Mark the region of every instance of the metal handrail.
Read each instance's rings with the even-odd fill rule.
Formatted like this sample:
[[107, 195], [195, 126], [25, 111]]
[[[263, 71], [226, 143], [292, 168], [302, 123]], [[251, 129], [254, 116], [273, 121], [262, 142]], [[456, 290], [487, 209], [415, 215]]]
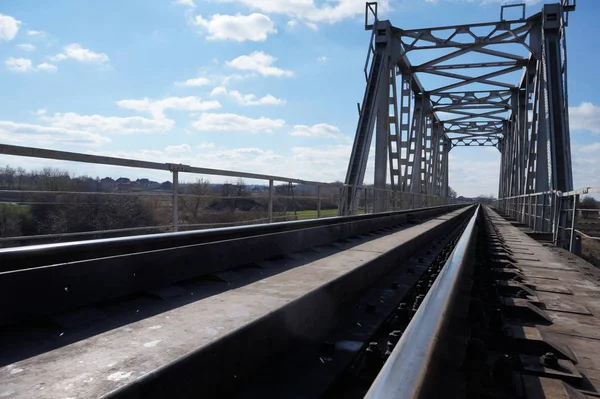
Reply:
[[[409, 199], [410, 208], [454, 203], [458, 202], [450, 198], [418, 193], [408, 193], [382, 188], [313, 181], [287, 177], [198, 167], [188, 165], [169, 163], [162, 163], [61, 151], [4, 144], [0, 144], [0, 154], [85, 163], [126, 167], [165, 171], [172, 173], [172, 187], [170, 193], [124, 193], [84, 192], [78, 193], [63, 191], [7, 190], [12, 193], [49, 194], [118, 195], [135, 195], [172, 197], [172, 231], [179, 231], [179, 199], [183, 197], [195, 197], [197, 196], [179, 192], [179, 178], [181, 173], [186, 173], [263, 180], [268, 182], [267, 210], [268, 222], [272, 222], [278, 218], [274, 215], [273, 206], [275, 195], [274, 182], [292, 183], [316, 186], [317, 190], [317, 218], [321, 218], [321, 210], [322, 188], [327, 189], [339, 190], [339, 199], [341, 199], [343, 190], [351, 189], [372, 193], [382, 193], [388, 201], [387, 211], [397, 209], [395, 202]], [[276, 198], [288, 198], [278, 194]], [[148, 226], [160, 229], [163, 226]], [[365, 193], [365, 202], [367, 198]]]
[[474, 247], [475, 237], [475, 225], [481, 207], [478, 206], [434, 284], [431, 288], [391, 354], [368, 391], [365, 398], [372, 399], [410, 399], [427, 398], [432, 385], [432, 380], [428, 379], [434, 372], [444, 345], [443, 338], [447, 332], [451, 314], [454, 310], [459, 293], [460, 286], [468, 265], [472, 260], [471, 253]]
[[581, 195], [600, 193], [600, 187], [586, 187], [581, 189], [562, 192], [557, 190], [542, 192], [531, 193], [501, 198], [494, 201], [494, 207], [514, 218], [521, 223], [527, 224], [534, 231], [552, 233], [552, 240], [555, 245], [562, 247], [578, 254], [581, 249], [576, 243], [576, 233], [577, 214], [583, 212], [593, 212], [593, 210], [579, 209], [579, 199]]

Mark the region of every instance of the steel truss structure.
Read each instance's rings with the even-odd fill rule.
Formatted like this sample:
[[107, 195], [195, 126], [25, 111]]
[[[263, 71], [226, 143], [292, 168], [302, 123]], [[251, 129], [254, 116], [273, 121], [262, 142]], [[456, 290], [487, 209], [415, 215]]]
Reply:
[[[502, 6], [500, 20], [496, 22], [406, 30], [395, 27], [387, 20], [377, 20], [377, 2], [366, 3], [365, 29], [372, 31], [364, 72], [367, 83], [362, 103], [359, 107], [359, 119], [346, 177], [346, 192], [343, 198], [342, 210], [346, 215], [357, 212], [358, 187], [363, 184], [373, 137], [375, 134], [374, 188], [447, 197], [448, 193], [448, 163], [450, 150], [457, 146], [495, 146], [501, 153], [499, 198], [555, 190], [568, 191], [573, 189], [568, 120], [566, 43], [565, 28], [568, 23], [568, 12], [575, 10], [575, 0], [561, 0], [558, 4], [543, 4], [541, 12], [525, 18], [525, 4]], [[519, 19], [506, 20], [503, 15], [515, 6], [522, 13]], [[386, 199], [381, 194], [376, 200], [376, 206], [383, 208]], [[412, 64], [408, 56], [418, 58], [419, 64]], [[425, 87], [421, 81], [433, 82], [433, 87]]]

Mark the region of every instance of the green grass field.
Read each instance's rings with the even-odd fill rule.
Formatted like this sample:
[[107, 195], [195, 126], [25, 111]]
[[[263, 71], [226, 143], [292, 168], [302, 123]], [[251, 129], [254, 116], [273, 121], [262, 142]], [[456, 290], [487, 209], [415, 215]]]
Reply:
[[[312, 219], [317, 218], [317, 210], [303, 210], [301, 211], [295, 211], [297, 212], [289, 211], [285, 213], [288, 218], [293, 218], [295, 213], [298, 219]], [[321, 210], [321, 218], [328, 217], [338, 216], [338, 212], [337, 209], [328, 209], [326, 210]], [[279, 216], [282, 217], [284, 212], [278, 212], [273, 215], [277, 217]]]

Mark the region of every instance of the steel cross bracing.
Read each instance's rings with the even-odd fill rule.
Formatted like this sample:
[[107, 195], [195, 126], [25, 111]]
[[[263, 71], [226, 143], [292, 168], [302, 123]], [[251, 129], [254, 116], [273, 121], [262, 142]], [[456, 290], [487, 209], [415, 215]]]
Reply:
[[[572, 190], [572, 177], [568, 122], [566, 45], [565, 32], [569, 12], [575, 9], [575, 0], [563, 0], [559, 3], [543, 5], [541, 12], [526, 18], [524, 4], [501, 7], [501, 19], [495, 22], [407, 30], [394, 27], [389, 21], [380, 21], [377, 17], [377, 3], [366, 3], [365, 28], [372, 32], [364, 71], [367, 83], [364, 97], [359, 109], [359, 121], [346, 177], [346, 192], [342, 201], [342, 212], [355, 213], [358, 209], [356, 188], [362, 184], [375, 131], [374, 189], [391, 188], [396, 191], [443, 196], [448, 196], [448, 163], [450, 150], [457, 146], [494, 146], [501, 152], [499, 198], [549, 190]], [[509, 7], [521, 7], [522, 15], [519, 19], [505, 20]], [[388, 200], [382, 192], [375, 199], [375, 207], [381, 209]], [[419, 63], [410, 63], [414, 56]]]

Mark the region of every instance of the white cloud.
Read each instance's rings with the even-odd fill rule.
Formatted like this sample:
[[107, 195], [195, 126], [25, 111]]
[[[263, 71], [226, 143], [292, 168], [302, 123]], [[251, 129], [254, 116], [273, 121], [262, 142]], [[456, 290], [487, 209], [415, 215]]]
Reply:
[[[340, 181], [344, 179], [346, 172], [351, 151], [351, 145], [333, 145], [314, 147], [293, 147], [291, 161], [288, 170], [293, 171], [304, 179], [308, 179], [327, 182]], [[371, 168], [368, 168], [365, 178], [366, 183], [372, 181], [372, 172], [369, 173]]]
[[178, 4], [179, 4], [194, 8], [196, 6], [194, 0], [176, 0], [175, 3]]
[[201, 98], [193, 96], [186, 97], [170, 97], [160, 100], [152, 100], [148, 98], [138, 99], [131, 99], [121, 100], [116, 103], [120, 108], [130, 109], [142, 112], [147, 112], [157, 119], [164, 118], [164, 111], [168, 109], [190, 111], [205, 111], [217, 109], [221, 107], [221, 104], [217, 101], [213, 100], [209, 101], [203, 101]]
[[291, 28], [293, 28], [298, 25], [298, 22], [295, 20], [291, 20], [287, 22], [287, 26]]
[[45, 62], [40, 64], [37, 67], [38, 70], [41, 70], [49, 72], [56, 72], [58, 68], [54, 65]]
[[45, 32], [41, 30], [28, 30], [27, 33], [27, 35], [32, 36], [44, 36], [45, 34]]
[[31, 113], [38, 116], [40, 116], [46, 114], [46, 109], [42, 108], [41, 108], [35, 111]]
[[600, 154], [600, 142], [596, 142], [588, 145], [577, 147], [575, 152], [590, 153], [596, 154]]
[[6, 67], [9, 71], [23, 73], [34, 71], [35, 69], [32, 64], [31, 60], [23, 58], [15, 58], [11, 57], [6, 59], [4, 63]]
[[323, 123], [310, 126], [306, 125], [294, 125], [292, 132], [290, 134], [291, 136], [312, 137], [317, 137], [338, 138], [341, 136], [339, 128], [335, 126]]
[[76, 145], [101, 145], [110, 142], [109, 138], [96, 134], [81, 130], [45, 126], [30, 124], [17, 123], [10, 121], [0, 121], [0, 141], [4, 142], [21, 143], [29, 145], [34, 142], [37, 145], [67, 144]]
[[54, 56], [49, 57], [50, 60], [56, 62], [68, 59], [72, 59], [80, 62], [89, 63], [96, 63], [101, 64], [108, 63], [109, 59], [108, 55], [104, 53], [97, 53], [89, 49], [83, 48], [79, 43], [73, 43], [63, 47], [63, 52], [58, 54]]
[[600, 133], [600, 107], [588, 102], [582, 102], [578, 107], [569, 107], [569, 122], [571, 130], [579, 130], [577, 129], [587, 130], [594, 133]]
[[118, 117], [95, 115], [82, 115], [71, 112], [65, 113], [56, 113], [51, 116], [41, 116], [41, 120], [48, 122], [54, 127], [65, 129], [74, 129], [95, 132], [123, 134], [144, 133], [159, 133], [171, 130], [176, 125], [173, 120], [163, 118], [157, 119], [151, 119], [137, 116], [131, 117]]
[[222, 77], [221, 80], [222, 84], [227, 85], [232, 81], [243, 80], [256, 75], [252, 74], [248, 74], [244, 75], [238, 74], [232, 74]]
[[272, 66], [272, 65], [277, 59], [270, 55], [261, 51], [256, 51], [248, 55], [243, 55], [225, 63], [229, 66], [241, 70], [255, 72], [265, 76], [293, 76], [292, 72]]
[[49, 72], [54, 72], [58, 69], [56, 66], [46, 63], [39, 64], [37, 67], [34, 67], [30, 59], [20, 58], [16, 58], [10, 57], [4, 61], [6, 67], [9, 71], [22, 73], [33, 72], [39, 70]]
[[[222, 2], [235, 3], [243, 5], [253, 10], [257, 10], [269, 14], [283, 14], [295, 20], [300, 20], [312, 23], [328, 23], [333, 24], [349, 18], [353, 18], [364, 14], [365, 10], [365, 2], [362, 0], [344, 0], [326, 1], [319, 5], [315, 4], [315, 0], [218, 0]], [[379, 0], [379, 6], [380, 10], [385, 11], [389, 9], [390, 0]]]
[[218, 114], [220, 113], [204, 113], [200, 115], [199, 119], [193, 122], [191, 126], [200, 131], [235, 131], [262, 132], [270, 132], [274, 129], [280, 128], [285, 125], [285, 121], [281, 119], [271, 119], [266, 117], [254, 118], [228, 113]]
[[13, 39], [16, 35], [19, 29], [20, 21], [19, 21], [12, 17], [7, 15], [0, 14], [0, 41], [9, 41]]
[[254, 13], [249, 15], [226, 15], [216, 14], [211, 16], [208, 20], [199, 15], [194, 20], [194, 24], [202, 28], [208, 32], [207, 40], [231, 40], [239, 42], [248, 41], [264, 41], [269, 34], [277, 33], [273, 23], [268, 16], [258, 13]]
[[306, 26], [310, 28], [312, 30], [316, 31], [318, 30], [318, 26], [315, 23], [311, 22], [305, 22]]
[[33, 51], [37, 48], [33, 45], [28, 43], [25, 43], [21, 44], [17, 44], [16, 47], [22, 50], [30, 52], [31, 51]]
[[245, 106], [268, 105], [280, 105], [285, 104], [285, 100], [279, 99], [275, 97], [270, 94], [268, 94], [260, 98], [253, 94], [247, 94], [245, 95], [236, 90], [232, 90], [228, 91], [225, 87], [215, 87], [211, 92], [211, 96], [223, 95], [227, 95], [233, 99], [238, 103]]
[[317, 57], [317, 60], [322, 63], [324, 63], [328, 61], [328, 57], [324, 56], [321, 56]]
[[227, 89], [224, 87], [223, 87], [219, 86], [221, 87], [216, 87], [212, 90], [210, 94], [211, 96], [226, 95], [227, 93]]
[[176, 82], [176, 85], [185, 86], [198, 87], [207, 85], [211, 83], [210, 79], [203, 77], [197, 77], [199, 78], [194, 78], [188, 79], [182, 82]]
[[179, 145], [175, 145], [167, 146], [164, 150], [168, 153], [187, 153], [191, 152], [192, 148], [189, 144], [181, 144]]

